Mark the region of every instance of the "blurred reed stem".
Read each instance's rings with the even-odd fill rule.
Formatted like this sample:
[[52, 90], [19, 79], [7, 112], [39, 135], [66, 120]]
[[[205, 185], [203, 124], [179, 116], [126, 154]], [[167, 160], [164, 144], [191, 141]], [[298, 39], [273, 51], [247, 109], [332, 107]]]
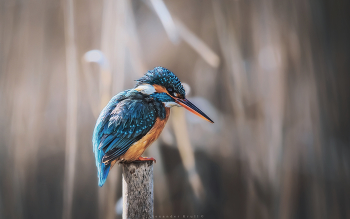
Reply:
[[177, 143], [182, 162], [187, 172], [188, 176], [187, 176], [193, 191], [198, 201], [202, 201], [205, 197], [205, 191], [201, 180], [196, 168], [194, 153], [193, 148], [191, 145], [190, 140], [188, 133], [184, 109], [176, 107], [172, 109], [172, 122]]
[[78, 101], [78, 66], [76, 46], [75, 40], [74, 7], [73, 0], [63, 0], [64, 18], [65, 41], [66, 49], [66, 60], [67, 94], [67, 110], [66, 133], [66, 145], [65, 166], [64, 187], [63, 210], [62, 219], [71, 219], [73, 201], [74, 187], [75, 170], [77, 146], [77, 115], [78, 111], [77, 107]]

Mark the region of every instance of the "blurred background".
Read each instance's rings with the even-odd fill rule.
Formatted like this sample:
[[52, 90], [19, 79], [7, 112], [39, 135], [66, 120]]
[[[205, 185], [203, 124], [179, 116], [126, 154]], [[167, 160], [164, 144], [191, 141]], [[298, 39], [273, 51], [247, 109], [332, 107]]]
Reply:
[[350, 55], [349, 0], [311, 0], [296, 1], [276, 0], [180, 0], [175, 1], [149, 0], [25, 0], [0, 0], [0, 218], [109, 218], [121, 218], [121, 167], [115, 166], [102, 189], [97, 186], [97, 173], [91, 143], [92, 133], [98, 114], [112, 96], [135, 85], [134, 81], [156, 66], [163, 66], [174, 72], [185, 85], [188, 98], [216, 122], [211, 124], [179, 108], [173, 108], [171, 118], [161, 136], [145, 153], [157, 159], [154, 166], [155, 216], [199, 215], [205, 218], [284, 218], [350, 218]]

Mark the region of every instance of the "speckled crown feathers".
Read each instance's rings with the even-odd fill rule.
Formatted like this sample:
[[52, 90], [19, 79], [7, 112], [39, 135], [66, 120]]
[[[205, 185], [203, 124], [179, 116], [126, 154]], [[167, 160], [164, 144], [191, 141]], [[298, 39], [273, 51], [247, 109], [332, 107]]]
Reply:
[[185, 91], [180, 81], [174, 73], [163, 67], [158, 66], [153, 69], [148, 71], [144, 76], [137, 80], [137, 83], [135, 87], [136, 87], [142, 84], [149, 84], [153, 85], [154, 84], [161, 85], [167, 88], [172, 88], [173, 90], [181, 95], [185, 96]]

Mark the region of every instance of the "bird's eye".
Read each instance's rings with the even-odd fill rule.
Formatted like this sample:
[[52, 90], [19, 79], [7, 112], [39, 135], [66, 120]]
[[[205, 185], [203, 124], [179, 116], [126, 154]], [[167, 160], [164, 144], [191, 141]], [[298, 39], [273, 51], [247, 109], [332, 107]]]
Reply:
[[174, 92], [175, 91], [171, 88], [167, 88], [168, 93], [172, 96], [175, 96], [175, 98], [178, 94]]

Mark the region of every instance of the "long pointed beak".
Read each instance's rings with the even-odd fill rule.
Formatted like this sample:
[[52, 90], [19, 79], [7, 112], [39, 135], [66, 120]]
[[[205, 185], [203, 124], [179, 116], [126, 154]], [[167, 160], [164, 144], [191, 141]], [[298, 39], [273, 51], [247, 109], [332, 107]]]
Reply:
[[174, 101], [186, 109], [198, 116], [212, 123], [215, 123], [204, 113], [188, 100], [186, 99], [181, 99], [179, 98]]

